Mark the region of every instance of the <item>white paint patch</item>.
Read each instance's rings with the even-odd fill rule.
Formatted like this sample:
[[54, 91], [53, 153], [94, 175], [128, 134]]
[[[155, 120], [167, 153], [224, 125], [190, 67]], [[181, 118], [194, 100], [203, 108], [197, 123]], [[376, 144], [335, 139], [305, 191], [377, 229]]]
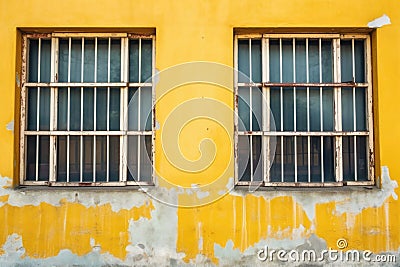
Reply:
[[384, 15], [369, 22], [367, 25], [370, 28], [379, 28], [385, 25], [390, 25], [391, 23], [390, 19], [385, 13]]
[[6, 126], [6, 129], [10, 131], [14, 131], [14, 120], [10, 121]]
[[197, 198], [202, 199], [207, 197], [211, 194], [209, 192], [197, 191], [196, 195], [197, 193]]

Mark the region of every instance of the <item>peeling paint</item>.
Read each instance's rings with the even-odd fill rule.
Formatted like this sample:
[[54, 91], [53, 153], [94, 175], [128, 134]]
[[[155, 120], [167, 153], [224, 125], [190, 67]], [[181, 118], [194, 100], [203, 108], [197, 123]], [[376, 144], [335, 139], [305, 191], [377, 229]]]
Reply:
[[6, 126], [6, 129], [10, 131], [14, 131], [14, 120], [10, 121]]
[[383, 14], [382, 16], [371, 21], [366, 25], [370, 28], [379, 28], [385, 25], [387, 25], [391, 24], [391, 20], [390, 19], [386, 14]]

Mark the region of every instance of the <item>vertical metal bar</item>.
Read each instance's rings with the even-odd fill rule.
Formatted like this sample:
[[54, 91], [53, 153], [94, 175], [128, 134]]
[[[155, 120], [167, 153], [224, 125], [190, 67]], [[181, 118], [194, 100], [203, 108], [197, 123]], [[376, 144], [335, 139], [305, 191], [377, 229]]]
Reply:
[[[293, 111], [294, 121], [294, 131], [297, 131], [297, 115], [296, 91], [296, 87], [293, 87], [293, 99], [294, 107]], [[295, 178], [295, 182], [297, 182], [298, 178], [298, 172], [297, 167], [298, 169], [297, 158], [297, 136], [294, 136], [294, 158]], [[296, 82], [296, 47], [295, 49], [296, 42], [294, 37], [292, 40], [293, 62], [293, 82]]]
[[[324, 138], [325, 137], [321, 136], [321, 181], [323, 184], [325, 180], [324, 175]], [[320, 89], [320, 130], [321, 132], [324, 131], [323, 122], [323, 90], [321, 86]], [[322, 41], [320, 37], [319, 40], [319, 82], [322, 83]]]
[[[83, 180], [83, 137], [81, 134], [80, 139], [80, 182], [84, 181]], [[81, 82], [83, 82], [84, 74], [84, 39], [82, 36], [82, 42], [81, 47], [82, 45], [81, 56]], [[80, 107], [81, 111], [80, 116], [81, 114], [80, 121], [80, 128], [82, 132], [83, 130], [83, 107], [84, 103], [83, 98], [83, 87], [81, 87], [81, 103]]]
[[154, 82], [155, 68], [155, 41], [155, 37], [153, 37], [152, 40], [152, 89], [151, 87], [152, 93], [152, 112], [151, 110], [152, 118], [152, 142], [151, 140], [152, 148], [152, 170], [151, 168], [152, 174], [152, 180], [154, 183], [155, 175], [155, 126], [155, 121], [156, 123], [155, 114], [155, 96], [156, 98]]
[[[268, 87], [262, 87], [263, 96], [262, 107], [262, 116], [263, 120], [262, 125], [263, 125], [262, 130], [265, 131], [270, 131], [270, 88]], [[270, 146], [270, 137], [262, 135], [263, 150], [262, 154], [264, 158], [263, 165], [263, 179], [266, 183], [270, 181], [270, 171], [269, 171], [271, 159]], [[269, 82], [269, 71], [270, 73], [269, 66], [269, 39], [265, 38], [262, 38], [262, 82]]]
[[[68, 134], [67, 139], [67, 153], [66, 158], [67, 162], [66, 165], [67, 175], [66, 173], [67, 178], [67, 182], [71, 181], [70, 180], [70, 137]], [[70, 129], [70, 113], [71, 109], [70, 100], [70, 87], [68, 87], [67, 90], [68, 90], [67, 95], [67, 130], [69, 133]], [[68, 46], [68, 73], [67, 80], [68, 78], [68, 83], [70, 83], [70, 79], [71, 59], [71, 38], [69, 38], [68, 41], [69, 41]]]
[[29, 48], [28, 39], [26, 35], [22, 35], [22, 47], [23, 49], [22, 54], [22, 58], [21, 85], [20, 106], [21, 104], [20, 123], [20, 134], [19, 138], [20, 144], [19, 167], [20, 165], [19, 174], [19, 178], [20, 184], [24, 183], [26, 175], [26, 150], [27, 144], [26, 146], [25, 130], [27, 119], [26, 103], [27, 101], [27, 90], [25, 85], [27, 78], [27, 72], [28, 72], [27, 68], [28, 64], [27, 60], [29, 57]]
[[[109, 157], [110, 150], [109, 139], [109, 133], [110, 115], [110, 87], [107, 87], [107, 135], [106, 159], [107, 163], [106, 170], [106, 181], [109, 182], [109, 164], [110, 166]], [[107, 72], [107, 78], [108, 84], [110, 81], [110, 71], [111, 43], [111, 38], [108, 38], [108, 53]]]
[[235, 137], [234, 144], [234, 149], [235, 169], [234, 168], [235, 176], [235, 182], [238, 182], [241, 177], [239, 177], [238, 164], [238, 140], [239, 136], [238, 131], [239, 131], [238, 126], [239, 117], [238, 104], [239, 97], [238, 88], [238, 77], [240, 74], [238, 68], [238, 39], [236, 35], [235, 34], [234, 41], [234, 90], [235, 100], [234, 106], [235, 110], [234, 119], [234, 139]]
[[[57, 147], [56, 143], [57, 139], [55, 136], [50, 136], [50, 143], [49, 166], [49, 182], [56, 182], [57, 166]], [[51, 41], [51, 82], [58, 82], [58, 55], [59, 51], [58, 42], [58, 38], [52, 38]], [[56, 130], [57, 126], [57, 108], [58, 92], [58, 88], [51, 87], [50, 95], [51, 93], [50, 102], [50, 131]]]
[[[253, 113], [252, 88], [250, 85], [249, 90], [249, 119], [250, 131], [254, 130], [253, 129], [252, 120]], [[251, 135], [250, 138], [250, 179], [252, 183], [254, 178], [254, 174], [253, 167], [254, 169], [253, 162], [253, 148], [252, 143], [253, 145], [253, 139]], [[252, 41], [250, 37], [249, 39], [249, 75], [250, 81], [248, 82], [252, 82], [252, 51], [251, 47], [252, 45]]]
[[[335, 136], [335, 171], [336, 181], [339, 182], [343, 181], [343, 175], [342, 144], [342, 136]], [[335, 103], [334, 107], [335, 121], [335, 131], [342, 131], [342, 115], [341, 92], [341, 87], [335, 87], [335, 99], [334, 103]], [[340, 64], [341, 60], [340, 49], [340, 39], [333, 39], [334, 47], [333, 45], [334, 65], [334, 82], [341, 82], [341, 73]]]
[[[307, 172], [308, 182], [311, 182], [311, 153], [310, 148], [311, 150], [310, 141], [310, 136], [307, 136], [307, 165], [308, 167]], [[306, 80], [308, 84], [309, 82], [309, 40], [310, 39], [306, 38]], [[307, 92], [307, 132], [311, 131], [310, 130], [310, 96], [309, 87], [306, 88]]]
[[[283, 89], [284, 88], [280, 87], [280, 111], [281, 119], [280, 117], [281, 123], [281, 129], [279, 130], [283, 131]], [[281, 136], [281, 182], [284, 182], [284, 165], [283, 160], [284, 162], [283, 147], [283, 136]], [[279, 39], [280, 66], [280, 82], [282, 83], [283, 78], [283, 74], [282, 70], [283, 66], [282, 57], [282, 38]]]
[[[93, 182], [96, 182], [96, 135], [94, 135], [93, 138]], [[96, 119], [97, 115], [97, 104], [96, 106], [97, 100], [97, 87], [94, 87], [94, 131], [96, 131], [97, 121]], [[97, 55], [98, 51], [97, 42], [97, 36], [95, 39], [95, 54], [94, 61], [95, 59], [94, 66], [94, 81], [96, 84], [97, 80]]]
[[[119, 177], [120, 181], [125, 182], [127, 181], [127, 173], [129, 170], [127, 160], [127, 146], [128, 140], [126, 132], [128, 129], [127, 125], [128, 123], [128, 87], [126, 86], [121, 88], [120, 87], [121, 92], [120, 97], [120, 128], [124, 133], [124, 135], [120, 136], [120, 173]], [[128, 62], [129, 54], [129, 42], [128, 38], [121, 38], [121, 76], [120, 78], [123, 83], [128, 81], [129, 66]]]
[[[373, 134], [374, 130], [373, 119], [374, 121], [373, 114], [373, 100], [372, 77], [371, 44], [370, 36], [367, 36], [365, 43], [365, 54], [364, 54], [366, 65], [366, 73], [368, 86], [367, 90], [367, 94], [368, 122], [368, 132], [369, 130], [368, 142], [369, 148], [367, 154], [369, 172], [368, 177], [371, 181], [375, 182], [374, 171], [374, 136]], [[377, 185], [380, 186], [382, 185]]]
[[[353, 109], [353, 131], [356, 131], [356, 89], [354, 86], [352, 89], [352, 95], [353, 99], [352, 103]], [[353, 146], [354, 150], [354, 168], [355, 172], [354, 173], [354, 178], [356, 182], [358, 180], [357, 169], [357, 139], [355, 135], [354, 138]], [[357, 81], [356, 80], [355, 73], [355, 59], [354, 42], [354, 38], [351, 39], [352, 43], [352, 70], [353, 82]]]
[[[37, 135], [36, 138], [36, 161], [35, 176], [35, 180], [38, 181], [39, 165], [39, 135]], [[39, 129], [40, 123], [40, 87], [38, 87], [37, 90], [37, 111], [36, 130], [37, 132], [41, 129]], [[41, 64], [41, 38], [39, 38], [38, 43], [38, 75], [37, 79], [39, 83], [40, 82], [40, 78], [41, 70], [40, 66]]]
[[[140, 166], [141, 162], [140, 154], [141, 150], [141, 147], [140, 136], [137, 136], [138, 147], [137, 152], [137, 160], [138, 158], [137, 167], [137, 181], [140, 181], [141, 170]], [[141, 100], [141, 87], [139, 87], [137, 92], [138, 94], [138, 128], [139, 132], [141, 130], [140, 125], [141, 123], [140, 118]], [[141, 81], [141, 60], [142, 40], [140, 37], [139, 42], [139, 61], [138, 59], [139, 65], [138, 72], [139, 84]]]

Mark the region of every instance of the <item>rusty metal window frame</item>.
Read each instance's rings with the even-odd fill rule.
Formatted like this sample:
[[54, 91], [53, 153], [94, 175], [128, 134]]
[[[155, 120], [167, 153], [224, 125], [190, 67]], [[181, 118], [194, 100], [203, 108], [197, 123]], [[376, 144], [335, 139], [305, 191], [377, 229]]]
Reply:
[[[151, 136], [151, 161], [154, 162], [154, 128], [155, 116], [153, 108], [151, 111], [151, 129], [135, 130], [128, 129], [128, 106], [129, 102], [128, 95], [129, 88], [134, 87], [140, 91], [149, 88], [151, 92], [151, 106], [153, 107], [155, 102], [155, 92], [152, 78], [146, 81], [140, 81], [141, 75], [140, 71], [141, 63], [140, 52], [142, 40], [151, 40], [151, 78], [155, 73], [155, 34], [105, 33], [72, 33], [55, 32], [51, 33], [23, 33], [22, 43], [23, 47], [22, 54], [22, 74], [20, 130], [20, 185], [74, 186], [115, 186], [138, 185], [154, 185], [154, 172], [151, 166], [150, 180], [141, 180], [140, 168], [134, 171], [138, 173], [134, 180], [128, 180], [128, 153], [136, 153], [139, 160], [142, 153], [147, 153], [145, 148], [141, 150], [139, 141], [141, 136]], [[69, 181], [69, 140], [71, 136], [80, 136], [80, 142], [80, 162], [79, 181]], [[97, 136], [106, 136], [107, 156], [106, 181], [96, 181], [96, 140]], [[97, 38], [108, 40], [107, 74], [107, 82], [96, 82], [97, 60]], [[82, 40], [81, 82], [70, 82], [71, 54], [71, 40]], [[84, 43], [86, 39], [94, 40], [95, 45], [94, 82], [83, 82], [84, 60]], [[106, 130], [96, 131], [96, 96], [97, 88], [107, 88], [107, 107]], [[70, 88], [80, 88], [81, 99], [80, 124], [80, 131], [70, 130]], [[83, 92], [84, 88], [93, 88], [94, 92], [93, 130], [83, 130]], [[92, 181], [84, 181], [82, 168], [83, 162], [83, 136], [93, 136], [93, 148], [92, 157], [93, 177]], [[39, 130], [40, 88], [50, 88], [50, 124], [48, 130]], [[50, 82], [40, 82], [40, 58], [41, 44], [42, 40], [51, 40], [51, 51]], [[49, 171], [47, 181], [39, 178], [39, 136], [49, 136]], [[68, 89], [67, 130], [57, 130], [58, 90], [61, 86]], [[120, 68], [121, 78], [119, 82], [110, 82], [110, 54], [111, 40], [120, 40]], [[139, 44], [139, 82], [129, 82], [129, 40], [138, 40]], [[57, 137], [66, 137], [67, 168], [66, 181], [57, 181]], [[59, 52], [59, 39], [68, 40], [69, 49], [68, 60], [68, 82], [58, 82]], [[38, 88], [36, 109], [37, 113], [36, 124], [36, 130], [27, 130], [28, 112], [27, 108], [28, 96], [28, 88]], [[118, 181], [110, 181], [110, 139], [113, 135], [119, 137]], [[29, 40], [38, 40], [38, 63], [37, 67], [38, 77], [37, 82], [28, 82], [29, 64]], [[28, 181], [26, 173], [27, 155], [27, 136], [36, 136], [35, 163], [35, 179]], [[110, 130], [110, 89], [119, 91], [119, 130]], [[128, 150], [128, 136], [138, 136], [138, 150], [133, 152]], [[140, 122], [140, 101], [137, 112]], [[136, 165], [140, 167], [140, 162]]]
[[[240, 83], [238, 79], [239, 74], [235, 72], [235, 112], [239, 115], [239, 87], [246, 87], [250, 89], [250, 99], [249, 103], [250, 117], [249, 121], [250, 130], [240, 131], [238, 125], [238, 116], [235, 116], [235, 181], [237, 186], [244, 185], [261, 184], [262, 186], [303, 187], [330, 187], [352, 185], [375, 185], [374, 172], [373, 116], [371, 45], [370, 34], [302, 34], [235, 34], [234, 39], [234, 61], [235, 69], [239, 71], [239, 40], [249, 41], [249, 61], [250, 83]], [[294, 109], [294, 131], [283, 131], [283, 116], [282, 91], [285, 86], [293, 88], [294, 99], [296, 95], [296, 87], [305, 87], [307, 91], [307, 131], [296, 131], [296, 99], [293, 100]], [[281, 181], [271, 181], [269, 167], [272, 159], [270, 153], [270, 138], [281, 138], [281, 146], [276, 148], [283, 156], [283, 138], [289, 136], [294, 138], [294, 161], [295, 167], [294, 182], [285, 181], [282, 158], [281, 161]], [[322, 76], [321, 47], [321, 40], [332, 40], [332, 74], [333, 82], [327, 83], [322, 82], [322, 77], [318, 83], [309, 81], [309, 69], [308, 65], [309, 55], [308, 43], [310, 39], [319, 40], [319, 72]], [[353, 145], [355, 177], [353, 181], [343, 181], [343, 146], [342, 142], [344, 137], [354, 138]], [[291, 40], [293, 44], [293, 62], [294, 82], [290, 83], [282, 82], [282, 40]], [[342, 88], [352, 88], [353, 100], [353, 118], [354, 127], [353, 131], [342, 131]], [[239, 155], [238, 144], [240, 136], [249, 136], [250, 181], [241, 181], [239, 175]], [[300, 39], [306, 41], [307, 82], [296, 82], [295, 57], [295, 42]], [[320, 137], [321, 176], [320, 181], [314, 182], [310, 180], [310, 137]], [[322, 90], [327, 87], [333, 88], [333, 131], [324, 131], [322, 121]], [[353, 80], [348, 82], [341, 82], [341, 54], [340, 49], [342, 40], [350, 40], [352, 47], [352, 64]], [[307, 182], [297, 180], [297, 137], [307, 137], [307, 150], [308, 178]], [[311, 88], [320, 88], [320, 93], [321, 131], [310, 131], [310, 100], [309, 93]], [[253, 87], [261, 89], [265, 103], [262, 107], [262, 124], [259, 131], [252, 131], [252, 100], [251, 93]], [[270, 82], [270, 73], [269, 43], [271, 39], [279, 40], [280, 44], [280, 82]], [[334, 182], [324, 180], [324, 146], [323, 137], [332, 137], [334, 145]], [[367, 181], [357, 181], [357, 140], [358, 136], [364, 136], [368, 139], [366, 147]], [[271, 86], [280, 88], [281, 129], [270, 130]], [[364, 40], [365, 82], [357, 83], [354, 79], [355, 75], [354, 40]], [[356, 131], [356, 113], [355, 94], [356, 88], [364, 88], [366, 92], [365, 107], [366, 131]], [[261, 70], [262, 82], [252, 82], [251, 71], [251, 55], [252, 40], [261, 41]], [[261, 136], [261, 149], [262, 173], [261, 181], [255, 180], [253, 170], [253, 146], [252, 141], [255, 136]]]

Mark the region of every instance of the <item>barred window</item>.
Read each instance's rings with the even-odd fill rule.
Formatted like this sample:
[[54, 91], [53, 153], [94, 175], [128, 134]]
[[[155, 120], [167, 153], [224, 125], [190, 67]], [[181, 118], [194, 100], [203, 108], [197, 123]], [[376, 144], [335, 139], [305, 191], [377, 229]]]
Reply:
[[254, 35], [235, 35], [235, 67], [240, 71], [235, 80], [236, 88], [238, 117], [236, 121], [237, 156], [235, 173], [238, 186], [255, 182], [268, 186], [320, 186], [373, 185], [374, 181], [371, 57], [370, 36], [365, 34], [256, 34]]
[[94, 186], [104, 185], [117, 186], [133, 184], [153, 184], [152, 168], [153, 118], [153, 88], [152, 77], [154, 70], [154, 36], [123, 33], [47, 33], [45, 34], [23, 34], [23, 66], [21, 102], [21, 161], [20, 182], [25, 185]]

